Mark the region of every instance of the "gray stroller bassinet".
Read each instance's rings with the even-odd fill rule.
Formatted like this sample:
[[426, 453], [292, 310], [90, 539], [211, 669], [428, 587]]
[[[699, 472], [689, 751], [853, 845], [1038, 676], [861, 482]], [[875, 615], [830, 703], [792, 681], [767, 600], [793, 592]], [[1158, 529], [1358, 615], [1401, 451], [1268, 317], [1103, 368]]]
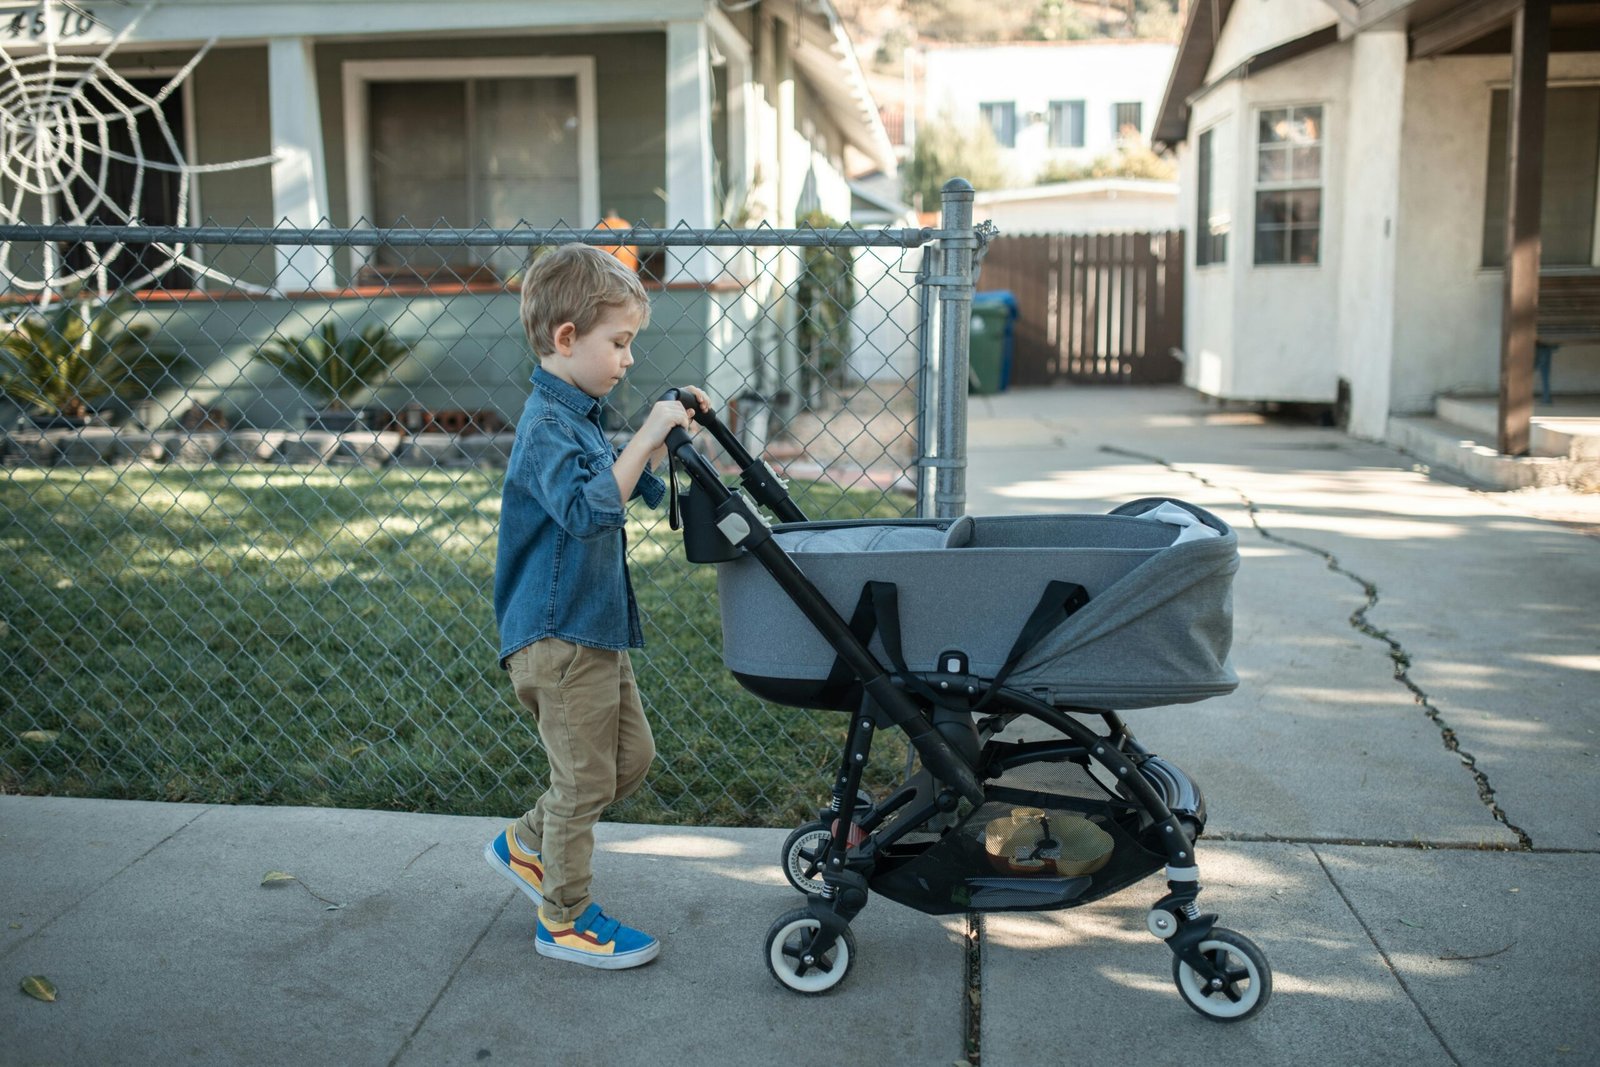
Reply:
[[[1147, 497], [1103, 515], [1023, 515], [931, 520], [825, 522], [774, 528], [773, 537], [842, 616], [850, 619], [868, 582], [892, 583], [898, 590], [898, 623], [903, 662], [913, 671], [941, 671], [955, 656], [964, 673], [993, 681], [1001, 676], [1014, 644], [1052, 581], [1082, 585], [1088, 601], [1029, 647], [1004, 678], [1004, 685], [1056, 706], [1116, 710], [1192, 702], [1232, 692], [1238, 681], [1228, 661], [1232, 630], [1231, 580], [1238, 567], [1237, 536], [1221, 519], [1191, 504]], [[855, 705], [839, 685], [829, 685], [838, 655], [757, 560], [745, 555], [717, 566], [725, 664], [746, 688], [767, 699], [794, 705], [852, 710]], [[880, 631], [869, 646], [883, 662], [891, 661]]]

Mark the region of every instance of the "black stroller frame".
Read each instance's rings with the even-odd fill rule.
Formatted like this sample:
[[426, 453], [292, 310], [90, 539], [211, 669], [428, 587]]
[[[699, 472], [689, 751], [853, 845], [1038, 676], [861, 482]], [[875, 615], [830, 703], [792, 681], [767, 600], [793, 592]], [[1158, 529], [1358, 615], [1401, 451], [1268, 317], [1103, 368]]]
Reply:
[[[837, 654], [830, 701], [808, 705], [853, 710], [828, 808], [788, 837], [781, 858], [788, 881], [807, 895], [806, 906], [782, 915], [768, 932], [764, 956], [776, 979], [801, 993], [823, 993], [841, 983], [856, 952], [850, 925], [875, 891], [929, 913], [1071, 907], [1104, 897], [1165, 867], [1168, 891], [1150, 908], [1146, 927], [1171, 949], [1173, 977], [1185, 1002], [1209, 1020], [1238, 1021], [1258, 1013], [1270, 997], [1271, 970], [1257, 946], [1199, 910], [1200, 881], [1194, 843], [1205, 827], [1205, 801], [1184, 772], [1142, 747], [1114, 710], [1056, 706], [1003, 684], [1029, 640], [1026, 630], [1006, 667], [993, 679], [971, 675], [962, 656], [941, 654], [938, 671], [910, 671], [901, 659], [893, 586], [865, 591], [853, 619], [844, 619], [776, 540], [758, 504], [786, 525], [808, 522], [770, 466], [751, 455], [715, 414], [699, 411], [687, 392], [673, 389], [662, 398], [681, 401], [733, 461], [747, 495], [730, 488], [682, 428], [667, 437], [669, 456], [691, 479], [682, 499], [685, 552], [692, 563], [727, 562], [747, 553], [760, 563]], [[966, 879], [981, 884], [977, 899], [962, 885], [946, 895], [937, 861], [917, 858], [955, 856], [951, 826], [989, 804], [1018, 802], [1085, 814], [1116, 839], [1116, 868], [1099, 876], [1055, 879]], [[891, 726], [904, 732], [922, 764], [894, 793], [877, 804], [860, 787], [875, 735]], [[1009, 787], [1001, 779], [1037, 764], [1076, 765], [1079, 780], [1099, 786], [1101, 796], [1062, 797]], [[1028, 630], [1052, 627], [1087, 599], [1080, 587], [1051, 582], [1056, 612], [1036, 611]], [[996, 737], [1018, 719], [1032, 719], [1061, 735], [1046, 741], [1001, 741]], [[892, 662], [886, 668], [867, 646], [875, 629]], [[677, 472], [670, 477], [674, 526], [679, 517]], [[785, 701], [738, 676], [757, 695]], [[1055, 844], [1046, 816], [1041, 844]], [[1079, 718], [1099, 719], [1102, 733]], [[937, 838], [910, 845], [909, 837]]]

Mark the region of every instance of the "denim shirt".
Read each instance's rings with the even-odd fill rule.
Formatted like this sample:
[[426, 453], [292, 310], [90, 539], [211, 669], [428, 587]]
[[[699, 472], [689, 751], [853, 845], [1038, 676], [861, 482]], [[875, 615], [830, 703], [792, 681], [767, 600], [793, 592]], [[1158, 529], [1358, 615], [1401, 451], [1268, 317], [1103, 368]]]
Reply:
[[[514, 652], [540, 639], [553, 636], [581, 645], [616, 650], [643, 646], [643, 635], [626, 562], [625, 508], [611, 469], [618, 452], [602, 431], [600, 402], [541, 368], [532, 377], [533, 388], [518, 423], [503, 490], [494, 589], [495, 612], [499, 629], [501, 663]], [[667, 491], [663, 480], [646, 470], [632, 493], [656, 508]]]

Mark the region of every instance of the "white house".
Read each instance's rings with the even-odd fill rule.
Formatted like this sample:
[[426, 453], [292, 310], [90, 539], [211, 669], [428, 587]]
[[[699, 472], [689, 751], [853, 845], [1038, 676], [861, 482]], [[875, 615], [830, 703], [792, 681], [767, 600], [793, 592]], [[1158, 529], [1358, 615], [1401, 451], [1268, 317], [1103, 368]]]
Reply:
[[[1152, 136], [1179, 153], [1182, 215], [1191, 227], [1186, 280], [1185, 381], [1204, 394], [1222, 398], [1340, 404], [1353, 434], [1384, 440], [1391, 415], [1430, 412], [1442, 393], [1500, 394], [1501, 451], [1516, 455], [1526, 448], [1535, 337], [1553, 329], [1568, 342], [1557, 358], [1559, 391], [1600, 392], [1600, 352], [1584, 340], [1600, 340], [1600, 321], [1551, 325], [1560, 286], [1581, 293], [1565, 310], [1600, 307], [1592, 295], [1600, 262], [1600, 6], [1555, 0], [1220, 0], [1193, 5]], [[1534, 320], [1541, 289], [1546, 311]], [[1543, 230], [1542, 270], [1535, 253]]]
[[1178, 187], [1176, 182], [1136, 179], [1109, 178], [1043, 184], [1010, 189], [978, 191], [974, 197], [974, 218], [991, 220], [1003, 234], [1140, 232], [1181, 228], [1178, 213]]
[[1014, 185], [1030, 184], [1051, 164], [1083, 164], [1110, 153], [1127, 140], [1147, 141], [1176, 48], [1172, 43], [1140, 40], [1096, 40], [1042, 43], [931, 45], [923, 51], [919, 117], [923, 124], [947, 116], [963, 124], [983, 122], [994, 132]]

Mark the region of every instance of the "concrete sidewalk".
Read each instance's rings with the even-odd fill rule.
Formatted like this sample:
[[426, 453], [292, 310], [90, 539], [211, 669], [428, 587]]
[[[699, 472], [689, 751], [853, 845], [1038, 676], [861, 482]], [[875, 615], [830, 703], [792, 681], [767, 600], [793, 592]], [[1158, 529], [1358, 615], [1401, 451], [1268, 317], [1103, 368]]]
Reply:
[[[1061, 389], [973, 399], [969, 511], [1103, 510], [1137, 496], [1174, 495], [1212, 508], [1239, 528], [1244, 562], [1236, 585], [1238, 693], [1197, 705], [1129, 714], [1136, 735], [1191, 772], [1206, 791], [1212, 820], [1200, 853], [1204, 908], [1260, 944], [1275, 969], [1273, 1001], [1257, 1019], [1222, 1027], [1189, 1011], [1173, 989], [1170, 952], [1144, 930], [1145, 910], [1164, 890], [1154, 879], [1084, 909], [982, 919], [975, 961], [965, 918], [934, 919], [876, 899], [854, 924], [858, 953], [846, 983], [825, 998], [798, 998], [771, 980], [760, 950], [768, 924], [799, 901], [775, 865], [784, 831], [603, 825], [596, 864], [611, 907], [664, 939], [662, 958], [637, 972], [597, 973], [539, 958], [531, 950], [532, 906], [486, 867], [479, 851], [500, 820], [339, 810], [195, 806], [0, 796], [0, 1065], [64, 1063], [616, 1064], [800, 1062], [952, 1064], [976, 1050], [987, 1066], [1187, 1061], [1197, 1048], [1255, 1063], [1575, 1064], [1600, 1061], [1600, 934], [1592, 920], [1600, 856], [1600, 615], [1600, 500], [1557, 493], [1487, 495], [1425, 477], [1400, 454], [1325, 430], [1215, 409], [1182, 390]], [[29, 974], [48, 975], [61, 996], [47, 1005], [16, 990]], [[297, 880], [263, 888], [271, 869]]]

